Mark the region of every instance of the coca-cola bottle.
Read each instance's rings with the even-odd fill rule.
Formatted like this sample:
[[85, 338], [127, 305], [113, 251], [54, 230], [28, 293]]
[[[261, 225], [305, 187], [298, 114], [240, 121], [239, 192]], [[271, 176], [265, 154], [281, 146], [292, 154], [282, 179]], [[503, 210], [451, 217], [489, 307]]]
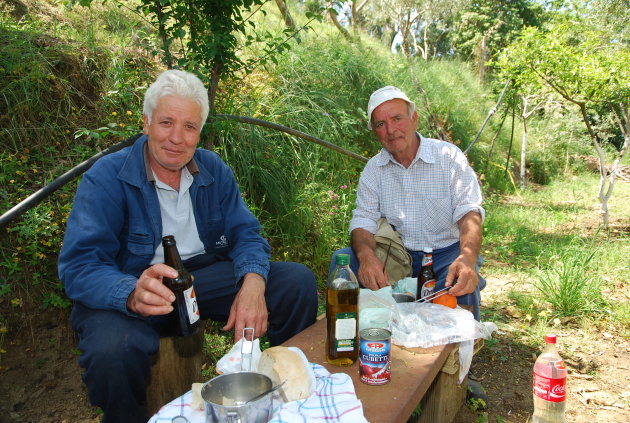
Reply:
[[433, 294], [435, 288], [436, 280], [433, 268], [432, 249], [427, 247], [423, 249], [424, 254], [423, 255], [422, 266], [419, 270], [417, 276], [417, 283], [416, 300], [423, 299]]
[[534, 365], [533, 378], [533, 388], [534, 410], [532, 421], [534, 423], [565, 423], [566, 391], [566, 382], [567, 372], [566, 367], [556, 348], [556, 335], [548, 335], [544, 338], [546, 343], [542, 353], [538, 357]]
[[176, 270], [179, 275], [175, 278], [163, 277], [163, 283], [174, 293], [176, 298], [173, 304], [173, 311], [171, 312], [177, 323], [177, 328], [179, 336], [188, 336], [197, 332], [199, 325], [198, 321], [200, 316], [191, 276], [183, 265], [176, 243], [174, 236], [169, 235], [162, 238], [165, 258], [165, 263]]

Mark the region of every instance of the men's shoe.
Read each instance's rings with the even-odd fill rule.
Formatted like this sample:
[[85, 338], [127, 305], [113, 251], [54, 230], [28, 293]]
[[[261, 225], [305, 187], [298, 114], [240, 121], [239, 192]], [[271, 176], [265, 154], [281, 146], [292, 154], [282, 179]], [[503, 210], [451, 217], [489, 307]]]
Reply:
[[467, 405], [474, 411], [486, 411], [488, 406], [488, 397], [484, 388], [480, 382], [476, 380], [473, 376], [469, 374], [469, 378], [468, 383], [466, 401]]

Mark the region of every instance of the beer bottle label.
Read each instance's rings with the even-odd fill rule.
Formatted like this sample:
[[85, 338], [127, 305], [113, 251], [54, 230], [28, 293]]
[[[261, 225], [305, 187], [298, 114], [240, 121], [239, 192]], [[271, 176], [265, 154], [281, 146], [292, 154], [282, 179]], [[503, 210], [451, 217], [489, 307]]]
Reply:
[[432, 279], [427, 281], [422, 285], [420, 298], [423, 299], [433, 294], [435, 288], [436, 280]]
[[199, 320], [200, 314], [194, 290], [192, 286], [190, 288], [184, 291], [184, 295], [188, 316], [191, 325]]

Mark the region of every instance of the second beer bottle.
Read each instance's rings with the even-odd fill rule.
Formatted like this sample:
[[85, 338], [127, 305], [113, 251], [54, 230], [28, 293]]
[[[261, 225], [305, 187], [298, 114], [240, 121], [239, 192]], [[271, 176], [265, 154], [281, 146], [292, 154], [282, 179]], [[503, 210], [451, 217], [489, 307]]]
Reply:
[[164, 250], [165, 260], [165, 264], [173, 268], [178, 272], [178, 276], [174, 278], [163, 277], [163, 282], [174, 294], [176, 298], [173, 304], [173, 310], [171, 313], [174, 317], [177, 323], [178, 336], [188, 336], [194, 334], [198, 329], [198, 323], [200, 316], [191, 276], [183, 265], [176, 243], [174, 236], [170, 235], [162, 237], [162, 243]]
[[420, 300], [428, 297], [432, 295], [435, 288], [436, 280], [433, 268], [432, 248], [427, 247], [422, 251], [424, 251], [422, 263], [422, 266], [418, 272], [417, 277], [417, 283], [416, 300]]

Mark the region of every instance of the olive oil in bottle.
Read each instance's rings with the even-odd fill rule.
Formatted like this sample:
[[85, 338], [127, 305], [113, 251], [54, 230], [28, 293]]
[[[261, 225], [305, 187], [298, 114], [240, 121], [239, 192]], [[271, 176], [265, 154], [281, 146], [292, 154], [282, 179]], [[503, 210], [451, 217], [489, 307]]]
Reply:
[[357, 360], [359, 347], [357, 338], [358, 330], [358, 308], [359, 286], [356, 277], [349, 266], [349, 254], [338, 254], [336, 258], [336, 267], [329, 276], [327, 288], [327, 304], [326, 308], [327, 326], [326, 353], [328, 363], [339, 366], [350, 366]]

